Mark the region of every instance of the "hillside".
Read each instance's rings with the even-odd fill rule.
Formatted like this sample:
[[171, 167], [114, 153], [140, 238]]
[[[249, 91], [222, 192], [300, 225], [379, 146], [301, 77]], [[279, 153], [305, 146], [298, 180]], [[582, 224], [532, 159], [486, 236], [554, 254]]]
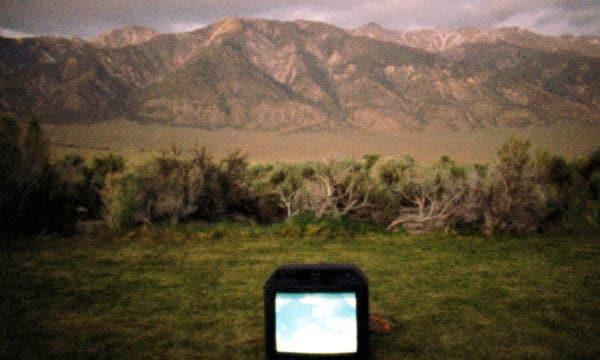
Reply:
[[160, 34], [159, 32], [151, 29], [139, 26], [131, 26], [119, 29], [114, 29], [108, 32], [99, 35], [91, 39], [90, 42], [98, 46], [112, 48], [118, 48], [133, 45], [137, 45], [147, 41]]
[[46, 122], [87, 122], [126, 117], [135, 121], [199, 127], [207, 129], [226, 128], [285, 131], [335, 129], [349, 127], [386, 131], [438, 127], [460, 130], [498, 126], [518, 127], [569, 123], [600, 124], [600, 60], [593, 45], [594, 38], [557, 38], [556, 51], [549, 51], [543, 37], [526, 31], [518, 38], [510, 28], [485, 31], [462, 29], [439, 44], [440, 31], [420, 32], [412, 37], [381, 28], [375, 24], [350, 32], [327, 24], [304, 21], [287, 22], [239, 19], [228, 19], [193, 32], [177, 34], [159, 34], [147, 29], [132, 27], [102, 35], [91, 42], [53, 38], [0, 39], [0, 112], [11, 112], [21, 116], [36, 114]]
[[600, 36], [574, 36], [570, 35], [556, 36], [544, 36], [525, 29], [514, 27], [506, 27], [487, 29], [466, 28], [446, 29], [424, 29], [405, 31], [396, 31], [385, 28], [375, 23], [370, 23], [349, 31], [354, 35], [372, 38], [382, 41], [397, 43], [403, 45], [426, 50], [432, 52], [439, 53], [469, 44], [492, 44], [505, 43], [525, 48], [529, 48], [549, 52], [572, 52], [583, 56], [600, 57]]

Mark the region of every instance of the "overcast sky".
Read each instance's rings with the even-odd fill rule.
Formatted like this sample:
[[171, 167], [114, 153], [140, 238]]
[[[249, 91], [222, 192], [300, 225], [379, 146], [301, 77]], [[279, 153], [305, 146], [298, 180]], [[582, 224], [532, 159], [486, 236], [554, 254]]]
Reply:
[[241, 17], [286, 20], [304, 19], [327, 22], [346, 28], [356, 27], [372, 21], [392, 29], [401, 30], [429, 27], [450, 28], [469, 26], [484, 28], [504, 26], [521, 26], [540, 33], [552, 35], [565, 34], [587, 34], [600, 35], [600, 0], [346, 0], [149, 0], [0, 0], [0, 35], [21, 36], [28, 34], [90, 37], [113, 28], [136, 24], [146, 26], [164, 32], [186, 31], [201, 27], [226, 17]]

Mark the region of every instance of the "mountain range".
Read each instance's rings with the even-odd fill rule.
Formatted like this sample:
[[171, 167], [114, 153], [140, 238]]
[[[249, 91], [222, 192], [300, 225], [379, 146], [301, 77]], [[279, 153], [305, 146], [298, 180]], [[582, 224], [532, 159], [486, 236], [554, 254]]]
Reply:
[[372, 23], [356, 29], [347, 30], [323, 23], [304, 21], [288, 22], [235, 18], [224, 20], [191, 32], [163, 34], [137, 26], [114, 30], [90, 40], [42, 37], [18, 39], [0, 38], [0, 111], [23, 117], [34, 115], [47, 122], [93, 122], [117, 118], [211, 129], [228, 128], [288, 131], [334, 129], [341, 127], [355, 127], [373, 130], [420, 129], [432, 126], [460, 130], [494, 126], [519, 127], [567, 123], [600, 124], [600, 36], [543, 36], [520, 28], [393, 31]]

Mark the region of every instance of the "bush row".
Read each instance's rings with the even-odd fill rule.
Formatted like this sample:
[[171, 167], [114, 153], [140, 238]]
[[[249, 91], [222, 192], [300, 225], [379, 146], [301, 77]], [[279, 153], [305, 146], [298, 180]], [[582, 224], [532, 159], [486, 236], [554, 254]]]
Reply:
[[237, 152], [217, 161], [203, 149], [185, 153], [176, 147], [139, 167], [124, 173], [125, 165], [121, 157], [112, 155], [96, 158], [88, 165], [80, 156], [70, 155], [51, 165], [48, 159], [48, 149], [39, 125], [34, 120], [22, 125], [5, 116], [0, 123], [0, 226], [4, 232], [38, 232], [69, 231], [78, 220], [103, 219], [113, 228], [122, 228], [141, 223], [169, 222], [173, 224], [194, 219], [209, 221], [244, 218], [263, 223], [276, 222], [295, 217], [322, 219], [345, 219], [377, 224], [389, 230], [403, 229], [415, 233], [435, 231], [458, 231], [519, 234], [556, 228], [560, 229], [597, 228], [600, 220], [600, 149], [583, 159], [568, 162], [561, 157], [543, 153], [532, 154], [529, 142], [511, 139], [499, 148], [494, 163], [487, 165], [461, 165], [446, 156], [429, 165], [419, 164], [408, 156], [382, 159], [376, 155], [366, 155], [360, 159], [261, 164], [249, 165], [245, 156]]
[[250, 218], [260, 222], [275, 222], [298, 216], [308, 216], [318, 219], [354, 219], [382, 225], [389, 230], [402, 229], [415, 233], [435, 231], [460, 231], [479, 232], [489, 235], [500, 233], [522, 234], [553, 228], [597, 227], [600, 222], [600, 149], [585, 159], [568, 162], [561, 157], [543, 153], [533, 155], [528, 142], [511, 139], [499, 148], [496, 160], [490, 165], [464, 166], [444, 156], [432, 165], [419, 164], [409, 157], [380, 158], [376, 155], [367, 155], [358, 160], [263, 164], [249, 165], [244, 156], [236, 152], [217, 162], [203, 150], [186, 155], [176, 150], [166, 153], [127, 175], [114, 179], [104, 193], [108, 221], [115, 227], [128, 226], [135, 223], [168, 220], [173, 224], [195, 218], [210, 221], [237, 217]]

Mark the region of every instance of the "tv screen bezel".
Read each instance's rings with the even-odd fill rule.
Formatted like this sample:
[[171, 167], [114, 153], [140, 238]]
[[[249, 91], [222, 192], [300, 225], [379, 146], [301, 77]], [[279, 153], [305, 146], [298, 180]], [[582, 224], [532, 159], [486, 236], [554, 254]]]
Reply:
[[[366, 359], [369, 351], [368, 338], [368, 287], [365, 277], [359, 269], [353, 266], [349, 268], [343, 267], [337, 268], [335, 264], [334, 266], [325, 268], [329, 271], [335, 270], [346, 271], [350, 270], [357, 271], [357, 275], [364, 279], [363, 283], [325, 284], [279, 284], [273, 287], [265, 286], [264, 293], [265, 319], [265, 338], [267, 357], [272, 360], [311, 359], [343, 360]], [[357, 350], [355, 353], [333, 354], [321, 354], [291, 353], [279, 352], [276, 350], [275, 315], [275, 297], [277, 293], [354, 293], [356, 298], [357, 332]], [[317, 269], [323, 270], [322, 264]]]

